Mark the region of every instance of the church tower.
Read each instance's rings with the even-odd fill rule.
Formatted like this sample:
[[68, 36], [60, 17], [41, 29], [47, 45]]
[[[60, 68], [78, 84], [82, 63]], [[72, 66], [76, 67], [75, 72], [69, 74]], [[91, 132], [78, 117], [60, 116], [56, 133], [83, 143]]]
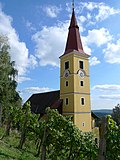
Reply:
[[76, 126], [81, 130], [84, 132], [88, 132], [91, 131], [91, 115], [90, 96], [90, 83], [89, 76], [90, 78], [89, 71], [89, 55], [84, 52], [83, 48], [79, 31], [79, 27], [78, 27], [75, 15], [74, 6], [73, 7], [71, 21], [70, 23], [68, 35], [66, 46], [64, 54], [60, 57], [60, 97], [63, 101], [62, 111], [63, 115], [69, 115], [73, 116], [73, 121]]

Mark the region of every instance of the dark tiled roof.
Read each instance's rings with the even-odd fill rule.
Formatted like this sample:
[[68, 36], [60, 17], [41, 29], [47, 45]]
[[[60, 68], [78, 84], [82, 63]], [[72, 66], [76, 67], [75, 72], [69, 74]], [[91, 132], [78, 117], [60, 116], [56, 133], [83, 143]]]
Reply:
[[31, 106], [31, 110], [34, 114], [35, 113], [43, 115], [45, 113], [45, 109], [48, 107], [56, 109], [58, 109], [59, 113], [62, 113], [62, 100], [60, 100], [60, 90], [58, 90], [56, 91], [47, 92], [43, 93], [34, 94], [26, 101], [30, 101]]

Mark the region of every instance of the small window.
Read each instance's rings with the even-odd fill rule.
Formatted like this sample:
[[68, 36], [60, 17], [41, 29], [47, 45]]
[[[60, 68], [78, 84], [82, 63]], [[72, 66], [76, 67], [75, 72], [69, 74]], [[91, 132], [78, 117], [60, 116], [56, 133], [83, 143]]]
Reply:
[[85, 126], [85, 122], [83, 122], [82, 124], [83, 128]]
[[79, 67], [80, 69], [84, 69], [84, 65], [83, 61], [79, 61]]
[[69, 68], [69, 61], [68, 61], [66, 62], [65, 63], [65, 70]]
[[84, 86], [84, 81], [80, 81], [80, 86]]
[[65, 104], [68, 105], [68, 98], [65, 99]]
[[65, 85], [67, 88], [68, 84], [68, 81], [65, 81]]
[[85, 99], [83, 98], [81, 98], [81, 105], [84, 105], [85, 103]]

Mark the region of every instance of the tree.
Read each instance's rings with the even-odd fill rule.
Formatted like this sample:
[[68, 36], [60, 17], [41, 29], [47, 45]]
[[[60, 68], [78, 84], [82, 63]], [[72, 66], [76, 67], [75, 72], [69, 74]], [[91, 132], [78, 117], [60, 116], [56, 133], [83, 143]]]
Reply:
[[120, 104], [116, 104], [118, 105], [114, 107], [116, 108], [113, 108], [112, 116], [113, 120], [118, 124], [116, 125], [120, 125]]
[[11, 58], [9, 52], [10, 46], [8, 44], [7, 38], [2, 36], [0, 36], [0, 95], [1, 117], [3, 117], [4, 121], [6, 124], [6, 135], [9, 135], [10, 127], [13, 114], [12, 114], [14, 110], [11, 108], [16, 107], [20, 104], [21, 106], [21, 99], [17, 91], [16, 92], [17, 83], [15, 79], [17, 74], [17, 70], [15, 68], [15, 62], [10, 60], [12, 59]]

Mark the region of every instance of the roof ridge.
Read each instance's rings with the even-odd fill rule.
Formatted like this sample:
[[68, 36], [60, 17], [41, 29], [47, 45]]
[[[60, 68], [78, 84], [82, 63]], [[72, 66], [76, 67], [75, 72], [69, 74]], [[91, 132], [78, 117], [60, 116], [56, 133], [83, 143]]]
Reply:
[[46, 91], [47, 92], [36, 93], [32, 95], [44, 94], [57, 92], [60, 92], [60, 90], [52, 90], [54, 91], [49, 91], [48, 92]]

